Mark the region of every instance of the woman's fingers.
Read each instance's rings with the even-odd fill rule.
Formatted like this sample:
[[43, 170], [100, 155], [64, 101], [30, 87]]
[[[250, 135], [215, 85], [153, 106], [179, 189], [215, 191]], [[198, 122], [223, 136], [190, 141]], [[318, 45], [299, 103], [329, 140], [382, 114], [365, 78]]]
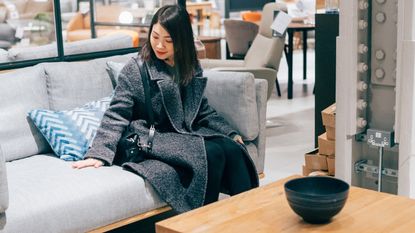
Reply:
[[87, 167], [93, 167], [97, 168], [103, 165], [103, 162], [99, 160], [95, 159], [85, 159], [87, 160], [78, 161], [73, 163], [72, 166], [74, 168], [81, 169]]

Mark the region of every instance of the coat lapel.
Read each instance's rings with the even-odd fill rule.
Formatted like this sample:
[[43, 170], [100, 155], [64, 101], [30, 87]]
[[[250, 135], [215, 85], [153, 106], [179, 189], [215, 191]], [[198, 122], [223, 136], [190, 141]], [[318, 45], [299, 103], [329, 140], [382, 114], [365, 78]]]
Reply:
[[207, 83], [207, 78], [203, 77], [194, 77], [192, 81], [189, 85], [185, 90], [184, 109], [185, 123], [187, 128], [190, 129], [193, 122], [197, 115], [203, 96], [204, 91]]
[[184, 117], [182, 101], [181, 100], [179, 87], [174, 83], [170, 76], [165, 69], [162, 64], [156, 64], [156, 66], [147, 66], [150, 74], [150, 78], [152, 81], [156, 81], [160, 91], [163, 104], [164, 108], [165, 109], [170, 120], [174, 128], [179, 131], [183, 131], [183, 121]]
[[171, 122], [175, 128], [179, 131], [183, 131], [183, 122], [184, 116], [182, 104], [180, 96], [180, 92], [178, 86], [171, 80], [162, 80], [157, 82], [158, 85], [160, 89], [164, 108], [165, 108]]
[[207, 78], [203, 77], [194, 77], [190, 84], [186, 87], [184, 92], [185, 96], [183, 103], [180, 94], [180, 88], [173, 81], [168, 73], [160, 66], [158, 70], [155, 66], [148, 66], [151, 81], [157, 81], [162, 97], [163, 105], [172, 124], [178, 131], [184, 131], [184, 127], [183, 120], [187, 129], [190, 129], [190, 127], [197, 115], [202, 99], [207, 82]]

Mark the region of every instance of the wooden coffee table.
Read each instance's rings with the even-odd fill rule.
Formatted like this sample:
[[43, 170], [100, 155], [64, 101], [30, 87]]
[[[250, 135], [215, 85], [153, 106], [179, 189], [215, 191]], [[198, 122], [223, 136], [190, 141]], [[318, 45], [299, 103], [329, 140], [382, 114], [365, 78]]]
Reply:
[[207, 232], [218, 233], [233, 232], [237, 233], [248, 232], [337, 232], [415, 232], [415, 200], [404, 197], [373, 191], [355, 187], [351, 187], [349, 197], [343, 210], [327, 224], [309, 224], [305, 222], [291, 210], [286, 199], [284, 191], [284, 183], [289, 180], [300, 176], [292, 176], [235, 196], [188, 212], [157, 223], [156, 228], [156, 233], [199, 232]]

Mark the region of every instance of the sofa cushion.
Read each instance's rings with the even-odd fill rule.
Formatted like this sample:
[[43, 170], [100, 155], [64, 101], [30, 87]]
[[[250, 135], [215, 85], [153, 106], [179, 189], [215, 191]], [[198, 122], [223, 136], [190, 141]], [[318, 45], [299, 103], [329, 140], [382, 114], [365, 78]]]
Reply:
[[35, 108], [39, 108], [48, 109], [49, 107], [45, 76], [44, 71], [40, 65], [28, 68], [22, 69], [18, 71], [2, 74], [0, 74], [0, 141], [6, 161], [22, 158], [36, 154], [49, 151], [50, 149], [48, 144], [40, 133], [27, 117], [27, 112]]
[[100, 100], [91, 102], [86, 104], [82, 107], [66, 111], [58, 111], [39, 109], [33, 110], [29, 112], [29, 116], [49, 143], [56, 155], [63, 160], [74, 161], [83, 159], [86, 152], [91, 145], [96, 134], [96, 131], [99, 126], [104, 113], [109, 106], [112, 97], [106, 97]]
[[118, 82], [118, 77], [121, 72], [121, 71], [125, 65], [125, 63], [120, 63], [112, 61], [108, 61], [107, 63], [107, 67], [106, 69], [110, 77], [113, 87], [115, 88]]
[[[113, 34], [101, 38], [80, 40], [82, 41], [68, 42], [64, 43], [64, 51], [65, 55], [81, 54], [85, 53], [111, 50], [127, 48], [131, 48], [133, 45], [131, 41], [131, 37], [127, 35], [123, 34]], [[58, 55], [57, 50], [57, 43], [52, 43], [50, 44], [26, 48], [13, 48], [9, 49], [8, 53], [8, 57], [11, 61], [20, 60], [25, 60], [45, 58], [55, 57]]]
[[116, 56], [88, 61], [86, 62], [70, 62], [48, 63], [43, 64], [47, 77], [47, 88], [49, 96], [50, 110], [61, 110], [72, 109], [81, 106], [86, 103], [92, 101], [97, 100], [110, 95], [113, 89], [110, 79], [106, 71], [106, 62], [110, 60], [121, 62], [127, 62], [131, 57], [136, 56], [136, 53], [119, 56]]
[[[256, 101], [255, 82], [252, 73], [234, 72], [205, 71], [204, 74], [208, 79], [207, 87], [205, 91], [205, 94], [209, 101], [209, 104], [215, 108], [233, 127], [239, 131], [244, 140], [254, 140], [258, 135], [259, 131], [258, 114]], [[217, 88], [219, 86], [222, 88]]]
[[73, 169], [70, 162], [63, 161], [51, 155], [36, 155], [26, 159], [14, 161], [6, 164], [8, 173], [9, 189], [9, 207], [6, 213], [7, 219], [3, 232], [26, 232], [37, 233], [52, 232], [56, 233], [65, 232], [87, 232], [101, 226], [145, 212], [165, 205], [159, 198], [151, 186], [140, 177], [117, 166], [95, 168]]

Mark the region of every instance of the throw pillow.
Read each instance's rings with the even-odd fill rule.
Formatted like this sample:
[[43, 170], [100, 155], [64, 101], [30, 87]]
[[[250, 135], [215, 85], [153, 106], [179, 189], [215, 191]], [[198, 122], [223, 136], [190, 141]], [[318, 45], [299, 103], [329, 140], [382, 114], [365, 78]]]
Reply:
[[118, 77], [121, 72], [121, 71], [125, 65], [124, 63], [120, 63], [111, 61], [109, 61], [105, 64], [107, 64], [107, 68], [106, 69], [110, 77], [113, 87], [114, 88], [115, 88], [118, 82]]
[[68, 161], [75, 161], [83, 159], [84, 156], [88, 150], [92, 143], [104, 113], [109, 106], [112, 97], [106, 97], [100, 100], [90, 102], [79, 108], [65, 111], [57, 111], [41, 109], [36, 109], [29, 112], [28, 115], [39, 130], [46, 139], [57, 156], [62, 159]]

